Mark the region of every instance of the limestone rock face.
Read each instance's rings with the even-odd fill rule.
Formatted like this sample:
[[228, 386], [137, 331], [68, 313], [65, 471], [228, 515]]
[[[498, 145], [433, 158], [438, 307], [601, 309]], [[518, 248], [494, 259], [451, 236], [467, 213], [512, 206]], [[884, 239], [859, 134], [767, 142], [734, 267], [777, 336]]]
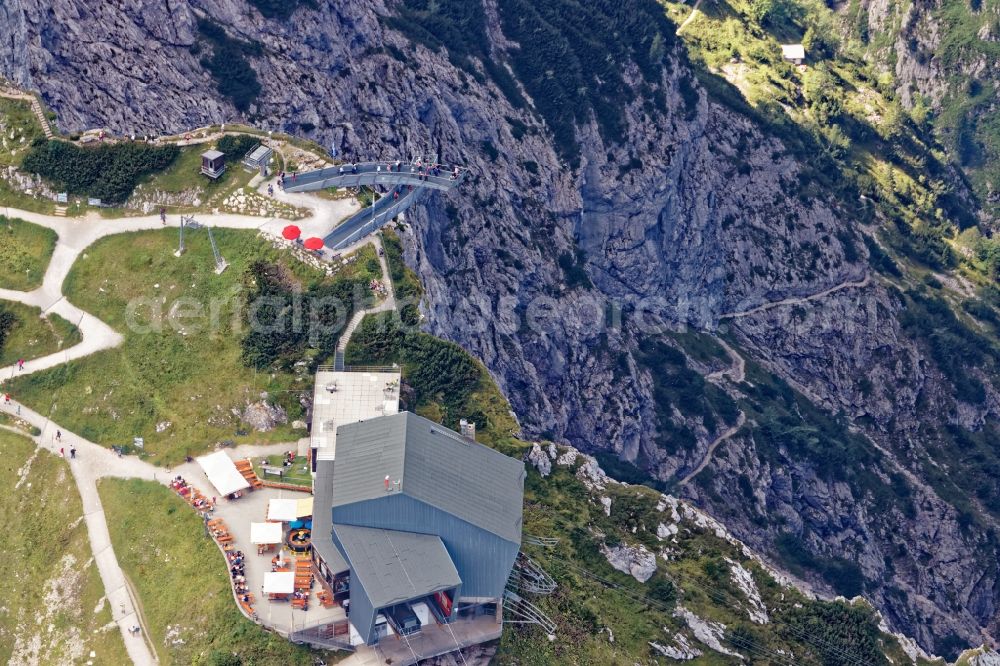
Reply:
[[551, 460], [538, 443], [534, 443], [531, 450], [527, 453], [527, 461], [537, 469], [542, 477], [548, 476], [551, 472]]
[[[1000, 397], [987, 377], [984, 404], [953, 408], [947, 381], [900, 329], [900, 298], [870, 273], [858, 225], [844, 205], [808, 183], [808, 171], [778, 139], [699, 89], [692, 109], [678, 91], [691, 70], [680, 50], [671, 53], [662, 78], [663, 103], [654, 105], [640, 95], [624, 105], [628, 136], [622, 144], [605, 143], [593, 124], [580, 125], [581, 167], [568, 169], [543, 123], [527, 109], [514, 109], [496, 87], [453, 66], [446, 52], [413, 45], [378, 20], [395, 6], [382, 0], [332, 0], [301, 8], [287, 21], [266, 20], [244, 0], [173, 0], [161, 3], [105, 3], [88, 0], [6, 0], [0, 4], [0, 75], [40, 92], [66, 132], [101, 126], [126, 134], [176, 132], [211, 123], [240, 121], [309, 136], [347, 160], [423, 156], [469, 166], [472, 176], [452, 192], [433, 194], [406, 214], [405, 257], [425, 285], [424, 324], [428, 332], [456, 342], [483, 361], [511, 403], [526, 434], [576, 447], [557, 458], [595, 489], [608, 482], [591, 454], [603, 451], [636, 463], [655, 480], [673, 482], [702, 462], [719, 429], [673, 415], [694, 434], [691, 446], [668, 452], [657, 443], [664, 427], [654, 399], [654, 379], [639, 353], [667, 327], [725, 331], [758, 366], [778, 376], [821, 408], [851, 418], [882, 455], [864, 471], [887, 486], [899, 474], [912, 497], [912, 513], [881, 509], [866, 489], [824, 480], [812, 461], [783, 452], [782, 464], [764, 462], [752, 422], [713, 453], [709, 488], [690, 482], [681, 492], [724, 521], [730, 532], [764, 553], [784, 531], [800, 535], [814, 553], [859, 562], [870, 598], [893, 628], [914, 635], [925, 648], [951, 633], [978, 645], [984, 632], [995, 631], [1000, 599], [997, 546], [987, 529], [969, 523], [925, 481], [930, 458], [922, 432], [926, 423], [977, 427], [1000, 416]], [[245, 115], [220, 96], [198, 53], [198, 16], [209, 17], [234, 37], [262, 43], [262, 55], [249, 58], [262, 84], [261, 96]], [[252, 427], [271, 428], [288, 417], [267, 403], [254, 403], [239, 414]], [[586, 279], [569, 282], [564, 257], [578, 257]], [[494, 17], [488, 31], [497, 48], [509, 48]], [[782, 518], [761, 526], [760, 516]], [[406, 55], [397, 60], [385, 44]]]
[[241, 416], [241, 421], [258, 432], [264, 432], [272, 430], [278, 425], [287, 423], [288, 419], [286, 412], [279, 406], [270, 404], [265, 399], [257, 402], [249, 404], [243, 409]]
[[631, 546], [624, 543], [613, 547], [602, 546], [602, 551], [611, 566], [617, 570], [631, 575], [638, 581], [644, 583], [651, 578], [656, 571], [656, 556], [643, 545]]

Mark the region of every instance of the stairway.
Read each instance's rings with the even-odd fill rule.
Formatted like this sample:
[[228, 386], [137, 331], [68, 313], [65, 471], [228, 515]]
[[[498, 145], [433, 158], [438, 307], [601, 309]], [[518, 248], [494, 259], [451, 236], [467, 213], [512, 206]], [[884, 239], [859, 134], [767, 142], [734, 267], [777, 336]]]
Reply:
[[335, 370], [342, 371], [345, 369], [345, 356], [346, 348], [353, 333], [367, 314], [374, 310], [360, 310], [355, 312], [352, 318], [347, 325], [342, 333], [338, 342], [335, 357]]
[[42, 128], [45, 135], [46, 139], [52, 139], [54, 136], [50, 125], [39, 100], [37, 96], [32, 95], [31, 107]]
[[66, 206], [56, 206], [55, 208], [54, 215], [58, 217], [66, 217], [68, 209]]
[[234, 463], [237, 469], [241, 474], [250, 484], [252, 489], [256, 490], [263, 487], [263, 483], [257, 476], [253, 469], [252, 464], [249, 459], [245, 459], [241, 460], [238, 460]]

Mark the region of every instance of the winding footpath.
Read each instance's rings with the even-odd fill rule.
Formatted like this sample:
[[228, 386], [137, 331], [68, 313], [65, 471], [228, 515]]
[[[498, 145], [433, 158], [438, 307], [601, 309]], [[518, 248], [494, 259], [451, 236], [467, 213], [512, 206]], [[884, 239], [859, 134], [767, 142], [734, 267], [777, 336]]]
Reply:
[[862, 280], [853, 281], [848, 280], [816, 293], [802, 297], [790, 297], [771, 302], [767, 302], [747, 310], [724, 314], [719, 317], [720, 320], [729, 319], [736, 319], [750, 316], [776, 307], [796, 305], [820, 299], [839, 291], [851, 288], [862, 288], [868, 286], [871, 281], [871, 275], [867, 274]]
[[745, 361], [742, 356], [735, 351], [725, 340], [720, 337], [714, 338], [723, 348], [729, 356], [732, 362], [732, 366], [705, 375], [706, 380], [714, 382], [718, 382], [727, 377], [734, 383], [739, 384], [745, 380]]
[[[144, 631], [134, 636], [128, 628], [142, 623], [138, 607], [115, 554], [97, 487], [98, 480], [105, 477], [136, 478], [169, 484], [171, 472], [133, 457], [119, 457], [109, 450], [70, 431], [24, 405], [0, 403], [0, 409], [38, 428], [41, 434], [31, 437], [36, 445], [57, 454], [75, 447], [78, 457], [67, 460], [82, 500], [89, 541], [112, 612], [113, 619], [119, 627], [130, 659], [139, 666], [151, 666], [158, 663]], [[29, 292], [0, 289], [0, 298], [40, 308], [43, 313], [56, 313], [78, 326], [82, 335], [81, 342], [65, 350], [27, 362], [20, 372], [15, 365], [0, 369], [0, 378], [25, 375], [44, 370], [122, 344], [123, 337], [104, 322], [70, 303], [62, 293], [62, 286], [72, 266], [86, 248], [105, 236], [122, 233], [164, 228], [158, 215], [121, 219], [107, 219], [92, 215], [82, 218], [65, 218], [6, 208], [7, 217], [16, 217], [56, 231], [58, 238], [41, 286]], [[269, 231], [287, 223], [283, 220], [226, 214], [198, 216], [214, 227]], [[384, 253], [380, 252], [380, 261], [390, 296], [372, 311], [391, 310], [395, 305]], [[180, 219], [173, 219], [166, 226], [179, 227]], [[286, 443], [265, 448], [285, 449]], [[56, 431], [61, 431], [61, 441], [55, 439]], [[332, 207], [324, 212], [333, 213]]]
[[735, 424], [722, 433], [710, 444], [702, 461], [689, 473], [679, 481], [679, 485], [686, 485], [703, 470], [710, 462], [714, 453], [718, 446], [736, 434], [745, 423], [746, 419], [745, 414], [741, 411]]

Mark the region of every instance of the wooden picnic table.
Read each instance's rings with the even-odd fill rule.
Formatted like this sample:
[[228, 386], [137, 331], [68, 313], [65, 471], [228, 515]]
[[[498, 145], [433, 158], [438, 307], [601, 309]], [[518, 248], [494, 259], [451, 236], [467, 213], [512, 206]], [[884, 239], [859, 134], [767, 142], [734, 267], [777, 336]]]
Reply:
[[270, 474], [275, 475], [279, 477], [283, 477], [285, 471], [283, 467], [278, 467], [270, 465], [263, 465], [262, 470], [265, 475]]

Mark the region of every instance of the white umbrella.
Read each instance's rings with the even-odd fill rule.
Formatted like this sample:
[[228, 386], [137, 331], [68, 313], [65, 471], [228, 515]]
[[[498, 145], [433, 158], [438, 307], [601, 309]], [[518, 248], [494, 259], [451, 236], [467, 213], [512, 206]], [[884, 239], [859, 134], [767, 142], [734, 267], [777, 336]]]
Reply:
[[264, 576], [263, 592], [267, 594], [291, 594], [294, 590], [294, 582], [295, 572], [266, 572]]
[[281, 523], [273, 522], [267, 522], [259, 523], [255, 522], [251, 524], [251, 534], [250, 539], [252, 544], [262, 544], [267, 545], [281, 543], [283, 539], [282, 536], [282, 527]]

